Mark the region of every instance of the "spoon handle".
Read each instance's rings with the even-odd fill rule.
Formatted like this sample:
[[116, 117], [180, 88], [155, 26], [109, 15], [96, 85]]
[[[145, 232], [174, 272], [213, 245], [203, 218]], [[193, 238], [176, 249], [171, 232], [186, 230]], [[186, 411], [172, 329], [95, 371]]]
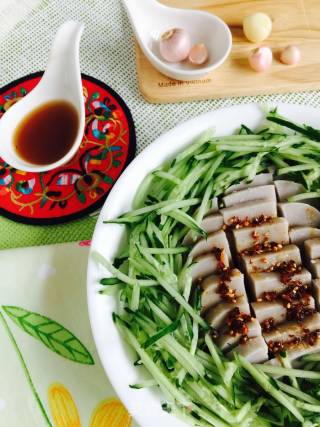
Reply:
[[83, 24], [75, 21], [67, 21], [59, 27], [52, 45], [46, 70], [41, 81], [41, 84], [47, 84], [54, 89], [58, 85], [64, 84], [68, 85], [78, 83], [78, 79], [81, 79], [79, 57], [79, 45], [84, 26]]
[[149, 16], [154, 18], [156, 17], [155, 13], [160, 9], [158, 8], [165, 7], [156, 0], [121, 0], [129, 16], [129, 18], [136, 32], [139, 32], [139, 26], [143, 26], [144, 20]]

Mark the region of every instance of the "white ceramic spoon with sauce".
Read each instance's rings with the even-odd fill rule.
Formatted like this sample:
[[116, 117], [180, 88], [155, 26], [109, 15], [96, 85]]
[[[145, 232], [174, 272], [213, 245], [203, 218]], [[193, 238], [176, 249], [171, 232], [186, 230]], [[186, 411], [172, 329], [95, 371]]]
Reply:
[[[219, 18], [211, 13], [195, 10], [181, 9], [168, 7], [155, 0], [122, 0], [125, 6], [138, 42], [142, 50], [148, 59], [157, 70], [169, 77], [180, 80], [189, 80], [201, 78], [207, 75], [223, 63], [228, 56], [232, 46], [232, 36], [228, 26]], [[203, 65], [195, 66], [185, 61], [178, 63], [169, 63], [162, 59], [159, 50], [159, 40], [162, 33], [174, 28], [181, 28], [189, 32], [193, 43], [204, 43], [208, 49], [209, 55], [208, 61]]]
[[[73, 21], [66, 21], [58, 30], [52, 46], [46, 71], [37, 86], [27, 95], [21, 100], [12, 106], [3, 116], [0, 121], [0, 156], [10, 165], [17, 169], [25, 171], [36, 172], [47, 171], [55, 168], [69, 161], [76, 153], [82, 140], [85, 123], [85, 113], [81, 77], [79, 59], [79, 47], [81, 35], [84, 27], [83, 24]], [[41, 165], [29, 163], [19, 156], [14, 146], [14, 134], [17, 127], [23, 118], [37, 108], [52, 101], [65, 101], [71, 104], [75, 109], [78, 115], [78, 128], [76, 136], [70, 149], [63, 157], [51, 164]]]

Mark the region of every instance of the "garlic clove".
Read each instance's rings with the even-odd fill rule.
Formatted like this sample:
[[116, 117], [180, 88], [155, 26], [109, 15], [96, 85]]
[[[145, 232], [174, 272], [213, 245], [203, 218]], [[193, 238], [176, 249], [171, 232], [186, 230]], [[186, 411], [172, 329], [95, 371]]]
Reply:
[[191, 63], [195, 65], [201, 65], [207, 61], [208, 57], [208, 50], [204, 43], [198, 43], [194, 45], [193, 45], [190, 51], [188, 58]]
[[287, 46], [281, 53], [280, 56], [280, 60], [283, 64], [290, 65], [294, 65], [301, 61], [301, 53], [300, 49], [297, 46], [293, 45], [289, 45], [291, 46]]
[[272, 22], [270, 18], [267, 14], [259, 12], [260, 13], [254, 13], [249, 15], [244, 18], [243, 23], [243, 29], [244, 33], [248, 40], [255, 43], [259, 43], [266, 39], [270, 35], [272, 28]]
[[188, 57], [191, 47], [191, 39], [190, 35], [186, 30], [179, 28], [175, 28], [170, 30], [169, 30], [162, 34], [159, 45], [160, 53], [163, 59], [169, 62], [179, 62], [184, 60]]
[[261, 72], [265, 71], [271, 67], [273, 56], [272, 52], [270, 48], [266, 46], [263, 46], [256, 49], [250, 54], [249, 59], [249, 63], [251, 67], [254, 71]]

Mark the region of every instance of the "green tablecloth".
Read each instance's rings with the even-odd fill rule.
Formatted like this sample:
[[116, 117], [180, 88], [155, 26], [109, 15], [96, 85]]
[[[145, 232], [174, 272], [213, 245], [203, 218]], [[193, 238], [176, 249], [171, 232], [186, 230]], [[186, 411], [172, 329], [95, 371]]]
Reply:
[[[132, 112], [137, 131], [137, 147], [139, 151], [161, 134], [183, 120], [193, 117], [202, 112], [234, 104], [253, 102], [269, 103], [288, 102], [318, 106], [320, 99], [320, 91], [279, 95], [227, 99], [165, 105], [154, 105], [146, 103], [138, 91], [135, 66], [133, 34], [120, 0], [23, 0], [1, 0], [0, 5], [0, 86], [26, 74], [45, 68], [48, 53], [54, 34], [58, 26], [67, 19], [74, 19], [82, 21], [86, 25], [81, 44], [81, 65], [82, 71], [104, 81], [116, 90], [128, 104]], [[57, 242], [81, 240], [90, 238], [94, 229], [95, 219], [88, 217], [65, 225], [53, 226], [30, 226], [19, 224], [0, 218], [0, 248], [37, 245]], [[5, 17], [5, 12], [10, 9], [10, 14], [16, 12], [19, 21], [12, 30]], [[26, 15], [27, 3], [34, 10]], [[5, 10], [1, 13], [1, 7]]]

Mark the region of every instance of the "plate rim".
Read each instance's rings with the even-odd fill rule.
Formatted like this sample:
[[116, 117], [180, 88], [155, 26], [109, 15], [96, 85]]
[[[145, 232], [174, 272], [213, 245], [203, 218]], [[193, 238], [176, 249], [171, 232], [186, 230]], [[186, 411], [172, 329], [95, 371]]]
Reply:
[[[140, 161], [149, 155], [163, 144], [167, 143], [169, 146], [170, 138], [185, 127], [191, 127], [199, 120], [204, 121], [217, 115], [239, 110], [238, 126], [242, 123], [246, 124], [246, 120], [242, 115], [242, 111], [247, 109], [257, 112], [258, 109], [261, 115], [265, 115], [262, 111], [268, 104], [268, 109], [275, 107], [281, 110], [289, 110], [284, 113], [290, 117], [291, 112], [295, 113], [299, 109], [303, 110], [302, 115], [308, 123], [308, 111], [311, 115], [316, 115], [320, 124], [320, 108], [313, 107], [302, 104], [298, 104], [274, 102], [267, 103], [254, 103], [238, 104], [206, 112], [192, 118], [179, 123], [175, 126], [162, 134], [146, 147], [134, 160], [122, 174], [110, 192], [110, 196], [114, 194], [128, 175], [130, 175]], [[102, 348], [102, 338], [100, 334], [98, 321], [96, 317], [95, 308], [95, 299], [102, 296], [97, 294], [98, 284], [94, 283], [92, 273], [94, 269], [94, 262], [91, 257], [97, 238], [98, 233], [103, 225], [102, 220], [105, 219], [108, 204], [112, 199], [111, 196], [105, 203], [100, 213], [94, 232], [92, 239], [92, 244], [88, 258], [87, 281], [87, 300], [91, 329], [99, 357], [107, 377], [121, 400], [130, 412], [134, 414], [133, 417], [140, 427], [151, 427], [146, 422], [144, 415], [136, 412], [133, 406], [134, 402], [131, 402], [123, 387], [120, 388], [116, 379], [116, 375], [112, 373], [112, 369], [109, 364], [110, 361], [105, 347]], [[180, 427], [186, 426], [186, 424], [174, 416], [169, 415], [173, 421], [169, 426]], [[209, 128], [209, 126], [203, 127], [197, 126], [199, 134]], [[158, 423], [153, 424], [155, 427], [162, 426], [163, 421], [162, 416]], [[166, 416], [169, 416], [161, 410], [161, 403], [159, 400], [159, 410], [164, 414], [164, 419], [169, 420]], [[126, 348], [126, 345], [121, 337], [121, 344]], [[192, 144], [192, 137], [188, 142]], [[105, 334], [108, 329], [104, 328]], [[164, 162], [161, 162], [157, 165], [159, 166]], [[179, 147], [179, 151], [184, 148]], [[188, 146], [187, 142], [184, 146]], [[132, 369], [137, 370], [133, 366]], [[129, 384], [127, 383], [127, 389]]]

